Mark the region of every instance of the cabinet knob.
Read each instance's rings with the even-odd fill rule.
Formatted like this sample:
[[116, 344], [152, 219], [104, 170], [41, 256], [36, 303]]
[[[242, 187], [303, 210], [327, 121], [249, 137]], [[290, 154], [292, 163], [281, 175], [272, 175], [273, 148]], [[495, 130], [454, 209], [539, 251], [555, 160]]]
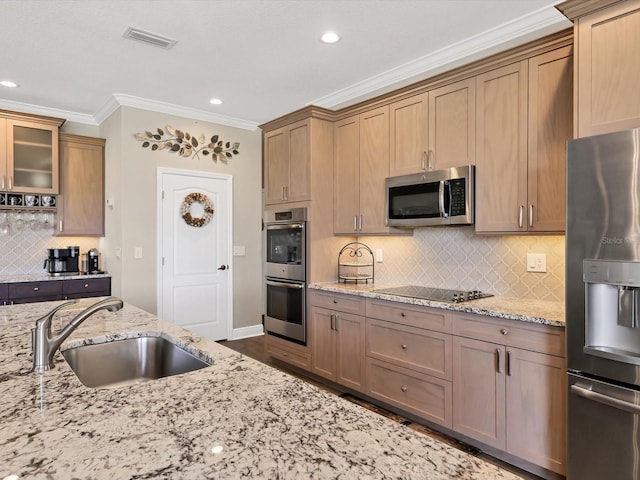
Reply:
[[39, 291], [39, 288], [38, 287], [34, 287], [33, 290], [35, 291]]
[[501, 330], [500, 328], [500, 332], [502, 335], [506, 335], [508, 334], [508, 330], [503, 328]]
[[405, 350], [407, 349], [407, 345], [406, 344], [402, 344], [401, 347], [401, 348]]
[[289, 355], [288, 353], [283, 352], [283, 356], [286, 357], [290, 356]]
[[334, 299], [333, 302], [335, 304], [339, 303], [338, 302], [338, 301]]
[[401, 312], [400, 316], [404, 318], [405, 316], [406, 318], [406, 313], [405, 312]]
[[88, 284], [84, 284], [84, 288], [88, 288], [89, 285]]
[[407, 391], [407, 387], [403, 385], [402, 387], [401, 385], [401, 390], [402, 392], [406, 392]]

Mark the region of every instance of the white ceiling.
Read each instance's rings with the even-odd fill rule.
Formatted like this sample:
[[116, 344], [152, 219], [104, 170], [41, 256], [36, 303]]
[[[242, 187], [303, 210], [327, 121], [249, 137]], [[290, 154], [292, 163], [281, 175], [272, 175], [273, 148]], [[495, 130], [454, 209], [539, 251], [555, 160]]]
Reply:
[[[309, 104], [332, 108], [348, 105], [570, 26], [569, 22], [552, 6], [560, 1], [556, 0], [128, 0], [0, 0], [0, 41], [3, 46], [0, 80], [11, 79], [21, 86], [13, 89], [0, 87], [0, 108], [44, 114], [97, 125], [120, 105], [130, 105], [249, 129]], [[179, 40], [170, 51], [122, 37], [129, 25]], [[333, 46], [320, 43], [319, 36], [326, 30], [338, 31], [343, 40]], [[225, 102], [218, 106], [208, 104], [211, 97], [219, 97]]]

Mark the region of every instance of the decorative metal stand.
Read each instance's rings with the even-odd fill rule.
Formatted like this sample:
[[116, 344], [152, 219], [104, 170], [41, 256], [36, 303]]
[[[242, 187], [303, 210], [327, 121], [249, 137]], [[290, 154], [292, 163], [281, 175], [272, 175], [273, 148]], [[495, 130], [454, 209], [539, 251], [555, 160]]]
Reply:
[[345, 245], [340, 251], [338, 257], [338, 281], [347, 282], [351, 281], [356, 283], [364, 281], [365, 283], [374, 282], [374, 258], [372, 250], [365, 244], [358, 242], [352, 242]]

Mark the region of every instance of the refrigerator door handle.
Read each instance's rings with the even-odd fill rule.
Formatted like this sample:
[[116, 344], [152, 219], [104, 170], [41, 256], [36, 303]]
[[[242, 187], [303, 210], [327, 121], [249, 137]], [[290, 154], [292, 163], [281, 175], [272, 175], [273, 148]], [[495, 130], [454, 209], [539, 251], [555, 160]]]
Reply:
[[584, 398], [609, 406], [635, 414], [640, 414], [640, 405], [638, 405], [631, 403], [606, 395], [594, 391], [589, 388], [575, 384], [571, 386], [571, 393]]

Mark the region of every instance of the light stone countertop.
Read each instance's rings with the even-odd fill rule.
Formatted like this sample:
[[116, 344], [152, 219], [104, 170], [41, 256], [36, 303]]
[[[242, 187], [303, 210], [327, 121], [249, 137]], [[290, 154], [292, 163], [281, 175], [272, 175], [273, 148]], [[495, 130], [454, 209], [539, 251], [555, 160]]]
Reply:
[[[21, 479], [117, 479], [140, 478], [169, 479], [405, 479], [515, 479], [519, 477], [268, 366], [198, 336], [129, 305], [115, 313], [101, 311], [85, 321], [63, 345], [63, 350], [71, 347], [152, 333], [172, 340], [202, 358], [213, 360], [212, 366], [194, 372], [118, 389], [94, 389], [83, 386], [58, 352], [55, 368], [41, 376], [30, 372], [30, 330], [36, 320], [60, 302], [0, 306], [0, 479], [14, 474]], [[96, 299], [86, 299], [55, 317], [55, 330]], [[213, 446], [222, 446], [222, 453], [212, 453]]]
[[555, 302], [511, 297], [495, 296], [459, 303], [450, 303], [426, 300], [379, 293], [375, 289], [389, 288], [397, 285], [362, 284], [329, 282], [323, 283], [310, 284], [308, 288], [331, 292], [349, 294], [372, 298], [450, 310], [468, 313], [472, 313], [500, 318], [561, 327], [565, 327], [565, 302]]
[[52, 276], [44, 272], [40, 274], [24, 274], [0, 275], [0, 283], [10, 283], [31, 282], [46, 281], [67, 280], [78, 279], [99, 278], [110, 277], [111, 275], [106, 272], [99, 274], [84, 274], [66, 275]]

